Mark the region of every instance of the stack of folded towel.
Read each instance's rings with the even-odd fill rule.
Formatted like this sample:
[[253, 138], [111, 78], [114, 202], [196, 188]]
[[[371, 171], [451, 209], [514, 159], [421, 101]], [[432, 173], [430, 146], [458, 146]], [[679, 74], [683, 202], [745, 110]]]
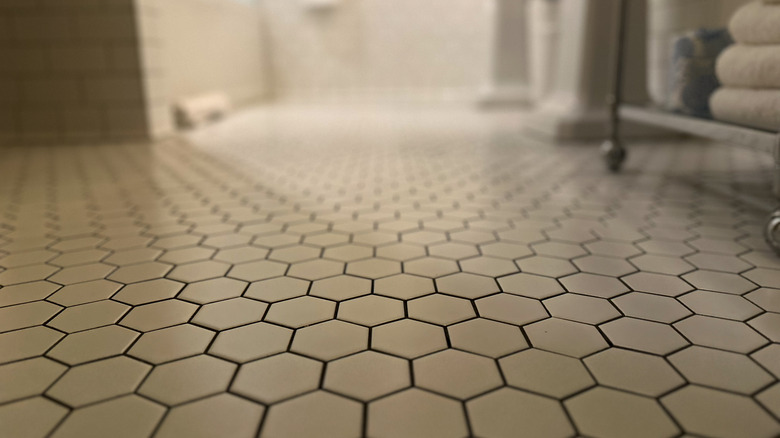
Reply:
[[715, 118], [723, 121], [775, 131], [780, 130], [780, 0], [763, 0], [750, 3], [737, 11], [730, 21], [729, 30], [732, 36], [737, 43], [724, 51], [718, 58], [716, 65], [716, 75], [723, 86], [710, 97], [710, 108]]
[[720, 85], [716, 77], [715, 70], [716, 59], [722, 50], [734, 43], [726, 29], [700, 29], [695, 31], [689, 32], [675, 40], [673, 47], [673, 61], [671, 66], [670, 91], [666, 105], [667, 109], [696, 117], [710, 118], [709, 98]]

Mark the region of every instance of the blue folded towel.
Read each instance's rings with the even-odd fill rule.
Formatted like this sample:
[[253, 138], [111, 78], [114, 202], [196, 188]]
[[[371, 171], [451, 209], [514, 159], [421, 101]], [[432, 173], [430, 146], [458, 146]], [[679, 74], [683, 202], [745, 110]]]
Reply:
[[734, 42], [726, 29], [700, 29], [688, 33], [674, 41], [673, 50], [673, 60], [670, 75], [670, 91], [667, 106], [669, 110], [697, 117], [712, 118], [709, 106], [709, 98], [720, 85], [715, 73], [715, 65], [717, 57], [726, 48]]

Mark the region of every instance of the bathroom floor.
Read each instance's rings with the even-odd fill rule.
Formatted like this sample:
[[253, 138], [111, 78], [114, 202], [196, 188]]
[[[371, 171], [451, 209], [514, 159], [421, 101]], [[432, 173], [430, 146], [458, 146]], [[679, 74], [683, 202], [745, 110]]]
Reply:
[[250, 110], [208, 129], [156, 145], [12, 148], [1, 151], [0, 178], [0, 432], [3, 437], [354, 437], [566, 437], [779, 436], [780, 426], [780, 259], [766, 251], [760, 232], [766, 214], [775, 203], [770, 196], [771, 158], [767, 155], [693, 141], [631, 144], [628, 165], [621, 175], [606, 174], [596, 149], [579, 145], [550, 146], [522, 134], [519, 113], [440, 109], [280, 108]]

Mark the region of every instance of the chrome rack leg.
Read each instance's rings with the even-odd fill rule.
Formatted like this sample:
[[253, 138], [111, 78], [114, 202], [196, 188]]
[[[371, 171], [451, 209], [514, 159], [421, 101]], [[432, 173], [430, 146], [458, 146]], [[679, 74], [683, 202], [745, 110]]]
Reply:
[[[780, 206], [770, 215], [765, 228], [765, 238], [768, 245], [780, 256]], [[778, 134], [776, 147], [774, 152], [775, 154], [774, 192], [776, 197], [780, 202], [780, 134]]]
[[613, 172], [619, 171], [626, 158], [627, 153], [620, 140], [619, 130], [620, 126], [619, 113], [619, 106], [621, 101], [623, 80], [623, 70], [625, 42], [627, 29], [627, 0], [620, 0], [617, 18], [618, 22], [616, 39], [615, 44], [614, 67], [613, 87], [609, 97], [609, 106], [610, 112], [609, 127], [609, 137], [601, 146], [602, 154], [606, 165], [609, 170]]
[[771, 215], [766, 225], [765, 231], [765, 235], [766, 241], [770, 248], [780, 255], [780, 208], [777, 208]]

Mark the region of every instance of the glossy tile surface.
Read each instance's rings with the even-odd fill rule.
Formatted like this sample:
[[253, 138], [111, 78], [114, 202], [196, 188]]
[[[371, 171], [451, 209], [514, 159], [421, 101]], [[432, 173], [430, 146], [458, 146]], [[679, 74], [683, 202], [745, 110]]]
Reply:
[[4, 148], [0, 176], [0, 428], [14, 436], [46, 437], [121, 436], [276, 436], [479, 437], [778, 436], [780, 427], [780, 259], [767, 252], [760, 235], [765, 212], [754, 204], [769, 206], [770, 158], [748, 151], [690, 142], [630, 143], [630, 160], [623, 174], [607, 175], [593, 147], [540, 144], [522, 133], [522, 113], [482, 113], [457, 109], [279, 108], [252, 110], [182, 139], [153, 145]]

